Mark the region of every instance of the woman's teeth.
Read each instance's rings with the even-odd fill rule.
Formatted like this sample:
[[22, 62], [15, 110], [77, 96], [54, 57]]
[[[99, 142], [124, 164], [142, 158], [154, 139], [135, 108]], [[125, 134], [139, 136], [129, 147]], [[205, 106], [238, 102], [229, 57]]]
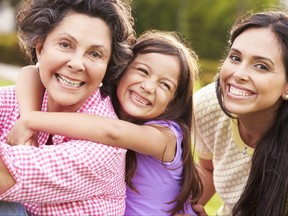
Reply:
[[230, 88], [229, 92], [234, 95], [239, 96], [250, 96], [253, 95], [249, 92], [234, 88], [233, 86], [230, 86]]
[[83, 82], [82, 82], [70, 80], [59, 75], [57, 75], [57, 78], [60, 83], [67, 86], [77, 88], [83, 85], [85, 83]]

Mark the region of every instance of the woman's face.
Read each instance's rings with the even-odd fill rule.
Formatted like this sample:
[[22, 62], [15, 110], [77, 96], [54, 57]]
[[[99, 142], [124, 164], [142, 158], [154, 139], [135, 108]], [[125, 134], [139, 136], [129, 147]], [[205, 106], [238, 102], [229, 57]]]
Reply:
[[36, 50], [39, 63], [39, 68], [40, 76], [44, 86], [49, 91], [48, 106], [48, 111], [77, 111], [85, 101], [99, 86], [105, 74], [111, 54], [112, 39], [110, 30], [107, 24], [101, 19], [78, 13], [68, 13], [58, 26], [48, 34], [44, 43], [36, 43]]
[[117, 96], [121, 106], [121, 111], [126, 115], [140, 119], [149, 119], [157, 117], [163, 113], [173, 98], [177, 89], [180, 72], [179, 59], [174, 56], [155, 53], [150, 53], [146, 54], [139, 54], [127, 69], [119, 82], [117, 89]]
[[286, 81], [285, 70], [282, 58], [280, 45], [275, 35], [270, 29], [264, 28], [251, 28], [240, 34], [235, 40], [225, 61], [224, 62], [220, 71], [220, 84], [223, 95], [223, 102], [226, 109], [230, 112], [239, 115], [254, 114], [273, 116], [277, 108], [278, 108], [281, 97], [285, 90], [287, 91], [288, 85]]

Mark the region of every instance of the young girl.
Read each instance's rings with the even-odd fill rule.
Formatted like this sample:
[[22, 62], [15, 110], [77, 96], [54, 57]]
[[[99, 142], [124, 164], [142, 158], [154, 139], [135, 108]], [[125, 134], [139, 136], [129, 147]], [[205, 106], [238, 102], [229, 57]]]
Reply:
[[[14, 143], [22, 143], [30, 138], [34, 131], [45, 131], [52, 134], [68, 135], [74, 138], [95, 140], [106, 144], [129, 149], [126, 161], [126, 172], [127, 194], [125, 215], [173, 215], [180, 212], [195, 214], [190, 206], [197, 202], [202, 190], [202, 186], [193, 161], [191, 150], [191, 134], [193, 119], [192, 113], [193, 109], [192, 97], [193, 89], [193, 82], [197, 73], [197, 67], [196, 54], [182, 43], [176, 34], [153, 31], [149, 31], [139, 37], [133, 48], [133, 57], [121, 78], [115, 87], [114, 104], [119, 116], [123, 120], [118, 120], [84, 114], [60, 113], [25, 112], [18, 122], [19, 130], [15, 127], [9, 142]], [[25, 73], [26, 78], [21, 76], [17, 84], [20, 88], [25, 82], [26, 89], [18, 89], [18, 99], [24, 102], [28, 97], [26, 91], [40, 91], [33, 88], [34, 84], [29, 84], [28, 72], [35, 80], [35, 72], [28, 68]], [[22, 103], [22, 110], [36, 109]], [[19, 129], [20, 125], [29, 130]], [[189, 200], [189, 205], [184, 203]]]

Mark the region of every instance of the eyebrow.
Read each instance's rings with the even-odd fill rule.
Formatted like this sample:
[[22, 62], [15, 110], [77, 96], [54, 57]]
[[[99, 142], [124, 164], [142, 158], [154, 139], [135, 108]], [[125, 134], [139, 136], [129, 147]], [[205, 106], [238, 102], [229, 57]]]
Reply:
[[[77, 42], [78, 40], [74, 37], [68, 33], [64, 32], [66, 33], [61, 33], [57, 36], [66, 36], [70, 37], [73, 41]], [[105, 52], [109, 53], [109, 51], [104, 47], [106, 46], [95, 44], [94, 44], [90, 47], [96, 48], [100, 48], [104, 50]]]
[[[263, 60], [263, 59], [270, 62], [274, 67], [274, 62], [269, 58], [268, 58], [261, 56], [255, 55], [257, 56], [252, 56], [256, 59], [259, 60]], [[235, 48], [233, 48], [229, 49], [240, 54], [242, 54], [240, 50], [239, 52], [239, 50]]]

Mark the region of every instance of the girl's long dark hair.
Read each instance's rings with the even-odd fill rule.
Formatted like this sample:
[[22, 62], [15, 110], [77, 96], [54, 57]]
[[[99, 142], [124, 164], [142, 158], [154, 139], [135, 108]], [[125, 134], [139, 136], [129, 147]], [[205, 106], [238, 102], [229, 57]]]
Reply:
[[[202, 184], [193, 160], [191, 149], [191, 138], [192, 124], [194, 124], [194, 118], [192, 114], [193, 110], [193, 82], [198, 74], [197, 55], [192, 50], [185, 46], [178, 35], [171, 32], [148, 31], [140, 36], [137, 40], [136, 44], [133, 47], [133, 58], [131, 62], [140, 54], [153, 53], [158, 53], [176, 56], [179, 60], [180, 68], [180, 78], [178, 84], [177, 90], [173, 99], [168, 106], [168, 111], [154, 119], [170, 120], [179, 124], [183, 132], [183, 138], [182, 145], [183, 151], [182, 155], [183, 165], [183, 177], [181, 190], [177, 197], [170, 202], [176, 202], [176, 206], [169, 211], [173, 215], [182, 209], [183, 211], [184, 203], [191, 197], [191, 203], [196, 204], [202, 193]], [[131, 181], [137, 166], [137, 162], [135, 152], [128, 150], [126, 160], [126, 181], [129, 187], [135, 189]], [[113, 96], [113, 102], [115, 107], [120, 106], [116, 96]], [[147, 120], [136, 119], [138, 120], [133, 120], [134, 123], [143, 124]]]
[[[236, 204], [233, 210], [233, 215], [251, 216], [276, 215], [288, 215], [286, 205], [287, 201], [288, 165], [288, 101], [280, 99], [281, 103], [275, 115], [273, 124], [260, 139], [257, 143], [252, 159], [252, 162], [250, 174], [243, 192], [239, 200]], [[282, 58], [286, 72], [286, 82], [288, 79], [288, 21], [288, 16], [286, 13], [278, 11], [265, 11], [267, 12], [258, 13], [248, 17], [248, 18], [239, 20], [232, 29], [230, 39], [230, 47], [236, 38], [243, 32], [251, 28], [268, 28], [274, 33], [279, 42], [282, 53]], [[228, 114], [230, 113], [224, 108], [221, 96], [221, 92], [218, 78], [216, 92], [221, 106], [225, 113]]]

